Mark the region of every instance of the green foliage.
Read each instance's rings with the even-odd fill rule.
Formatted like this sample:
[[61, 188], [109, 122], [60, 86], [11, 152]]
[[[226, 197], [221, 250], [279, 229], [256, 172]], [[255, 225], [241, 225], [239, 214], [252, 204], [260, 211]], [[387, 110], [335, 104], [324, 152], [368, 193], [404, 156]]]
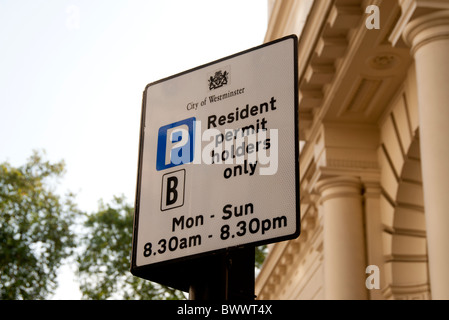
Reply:
[[[17, 168], [13, 167], [7, 162], [0, 164], [0, 299], [45, 299], [54, 292], [57, 286], [57, 272], [65, 258], [74, 256], [74, 248], [77, 247], [75, 256], [78, 263], [78, 277], [83, 298], [92, 299], [186, 299], [182, 292], [134, 276], [129, 272], [133, 229], [133, 208], [125, 201], [124, 197], [115, 197], [110, 204], [100, 203], [98, 211], [89, 215], [81, 213], [77, 208], [72, 193], [62, 197], [55, 193], [56, 182], [62, 177], [65, 171], [64, 161], [53, 163], [44, 161], [41, 154], [34, 152], [25, 165]], [[256, 248], [256, 268], [260, 268], [266, 255], [266, 246]], [[84, 230], [75, 236], [74, 227]], [[82, 228], [79, 224], [81, 216], [85, 218]]]
[[44, 299], [56, 289], [57, 270], [64, 259], [69, 256], [74, 245], [74, 235], [71, 229], [75, 216], [79, 213], [73, 201], [75, 197], [70, 194], [62, 198], [53, 191], [52, 184], [64, 174], [64, 162], [51, 163], [43, 160], [39, 152], [34, 152], [25, 165], [17, 168], [13, 167], [7, 162], [0, 164], [0, 293], [0, 299]]
[[[79, 267], [78, 272], [81, 290], [84, 298], [97, 300], [102, 299], [145, 299], [172, 300], [185, 299], [184, 294], [180, 291], [133, 276], [129, 271], [132, 245], [133, 221], [133, 207], [126, 203], [124, 196], [114, 198], [111, 204], [100, 203], [98, 212], [88, 215], [84, 225], [85, 233], [82, 238], [80, 252], [77, 259]], [[265, 256], [266, 246], [256, 247], [256, 267], [260, 268]]]
[[255, 265], [256, 269], [261, 269], [262, 266], [268, 251], [268, 249], [266, 245], [261, 246], [255, 248]]
[[78, 260], [79, 267], [78, 274], [80, 281], [80, 288], [84, 298], [93, 299], [106, 299], [110, 298], [117, 299], [185, 299], [183, 293], [173, 289], [135, 277], [129, 272], [132, 243], [133, 223], [133, 208], [125, 201], [124, 197], [115, 197], [111, 204], [100, 203], [98, 212], [88, 215], [84, 225], [86, 232], [82, 238], [82, 252], [78, 254]]

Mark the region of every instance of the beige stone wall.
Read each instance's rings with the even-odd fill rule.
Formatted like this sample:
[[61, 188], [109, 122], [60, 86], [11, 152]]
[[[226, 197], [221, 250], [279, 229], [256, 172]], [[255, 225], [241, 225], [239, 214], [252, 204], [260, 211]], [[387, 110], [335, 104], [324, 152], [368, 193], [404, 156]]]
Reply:
[[[428, 274], [428, 265], [426, 229], [422, 181], [419, 130], [419, 122], [415, 65], [412, 65], [403, 86], [386, 111], [384, 116], [379, 123], [380, 128], [381, 142], [379, 149], [379, 163], [381, 171], [380, 184], [381, 189], [379, 201], [382, 251], [382, 256], [376, 258], [373, 253], [373, 263], [377, 263], [381, 268], [382, 294], [377, 294], [377, 298], [398, 299], [430, 299], [430, 290]], [[375, 247], [379, 237], [373, 236], [373, 240], [369, 247]]]
[[[291, 33], [299, 34], [299, 111], [300, 139], [303, 144], [300, 159], [301, 236], [295, 240], [271, 245], [267, 259], [256, 281], [256, 293], [259, 299], [449, 299], [449, 252], [446, 247], [449, 242], [449, 198], [446, 194], [449, 189], [449, 167], [446, 160], [449, 154], [449, 55], [449, 2], [444, 0], [426, 1], [396, 0], [317, 0], [310, 2], [277, 0], [273, 4], [266, 37], [266, 42]], [[368, 16], [364, 8], [370, 5], [377, 5], [381, 19], [380, 29], [367, 29], [365, 22]], [[372, 265], [379, 267], [379, 289], [367, 288], [365, 281], [368, 276], [366, 268]]]

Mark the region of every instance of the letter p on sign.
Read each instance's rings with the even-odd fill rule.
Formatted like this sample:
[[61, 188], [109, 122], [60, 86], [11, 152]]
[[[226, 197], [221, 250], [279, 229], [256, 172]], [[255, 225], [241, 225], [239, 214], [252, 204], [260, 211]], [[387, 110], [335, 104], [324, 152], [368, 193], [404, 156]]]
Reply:
[[160, 127], [158, 134], [156, 169], [159, 171], [184, 164], [192, 162], [194, 157], [194, 142], [195, 122], [195, 118], [193, 117], [167, 125]]

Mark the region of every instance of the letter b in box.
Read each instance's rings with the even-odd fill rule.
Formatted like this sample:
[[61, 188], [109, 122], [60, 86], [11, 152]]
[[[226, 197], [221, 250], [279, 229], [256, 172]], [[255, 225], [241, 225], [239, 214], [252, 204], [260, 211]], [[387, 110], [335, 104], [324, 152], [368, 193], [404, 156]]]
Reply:
[[192, 162], [194, 157], [194, 143], [195, 121], [196, 119], [193, 117], [164, 126], [160, 128], [158, 133], [157, 154], [156, 169], [159, 171], [184, 164]]
[[162, 178], [161, 204], [161, 211], [168, 210], [183, 206], [184, 202], [184, 197], [185, 175], [185, 170], [183, 169], [177, 171], [165, 174]]

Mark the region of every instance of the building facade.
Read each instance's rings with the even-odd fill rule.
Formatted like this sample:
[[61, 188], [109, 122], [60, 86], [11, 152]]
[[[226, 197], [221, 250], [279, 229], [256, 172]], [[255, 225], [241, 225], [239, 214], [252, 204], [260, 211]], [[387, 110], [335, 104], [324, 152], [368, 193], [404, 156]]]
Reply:
[[257, 299], [449, 299], [449, 148], [449, 0], [269, 0], [270, 16], [265, 42], [290, 34], [297, 34], [299, 38], [298, 57], [299, 78], [300, 186], [301, 235], [297, 239], [270, 245], [268, 255], [256, 280]]

